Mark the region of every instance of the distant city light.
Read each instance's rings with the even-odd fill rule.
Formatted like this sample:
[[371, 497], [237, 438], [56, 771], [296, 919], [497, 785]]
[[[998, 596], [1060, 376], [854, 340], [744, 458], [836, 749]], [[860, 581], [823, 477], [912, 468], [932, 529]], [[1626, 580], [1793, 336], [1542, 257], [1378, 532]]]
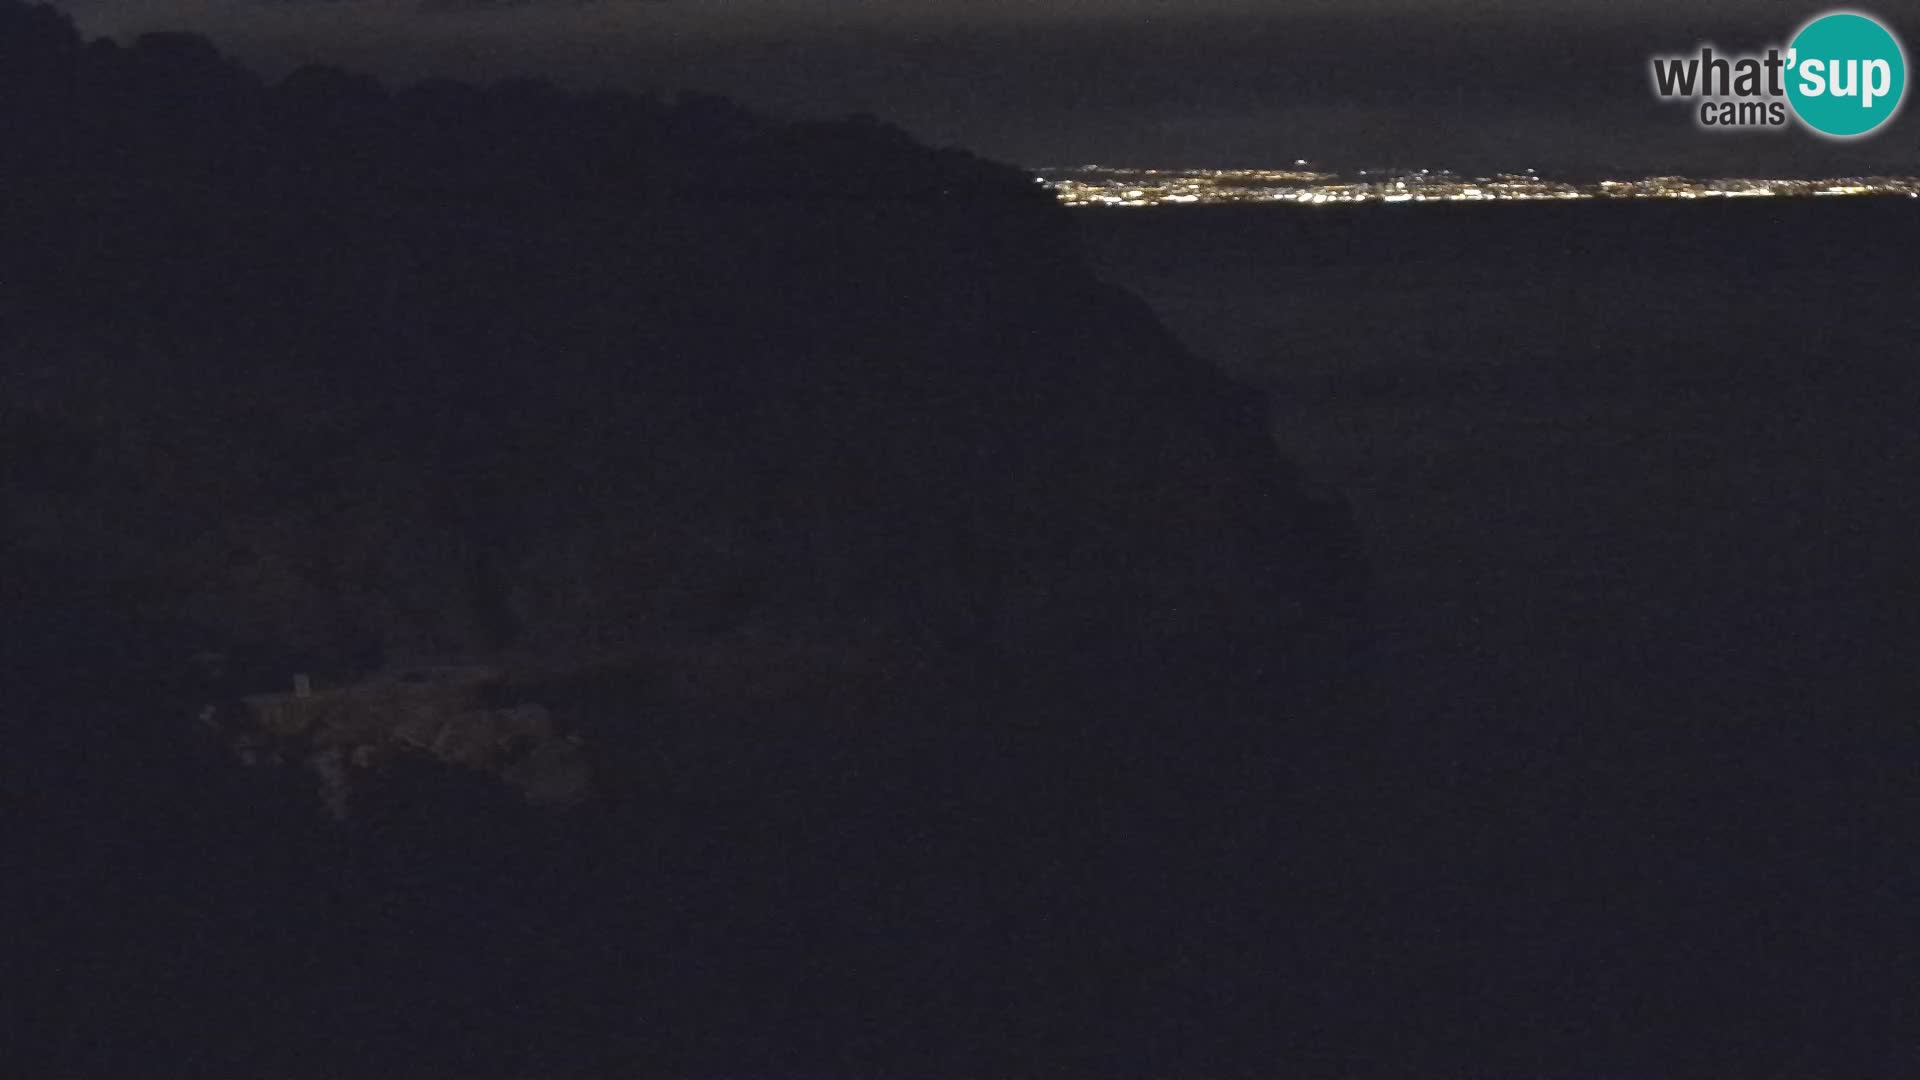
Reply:
[[1920, 196], [1920, 177], [1879, 176], [1813, 179], [1651, 177], [1574, 182], [1541, 177], [1535, 169], [1468, 178], [1445, 170], [1361, 170], [1352, 177], [1312, 170], [1303, 158], [1288, 170], [1187, 170], [1127, 169], [1096, 166], [1042, 170], [1038, 176], [1066, 206], [1142, 206], [1286, 202], [1311, 205], [1385, 203], [1749, 198], [1753, 197]]

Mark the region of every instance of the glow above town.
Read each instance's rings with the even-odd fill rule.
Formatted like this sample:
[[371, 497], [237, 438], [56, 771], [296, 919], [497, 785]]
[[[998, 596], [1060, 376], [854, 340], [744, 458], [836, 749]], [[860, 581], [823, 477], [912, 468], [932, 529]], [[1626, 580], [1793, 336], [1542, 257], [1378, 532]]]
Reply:
[[1712, 199], [1762, 197], [1903, 196], [1920, 199], [1920, 177], [1881, 176], [1810, 179], [1654, 177], [1576, 181], [1549, 178], [1530, 171], [1471, 177], [1444, 170], [1365, 170], [1348, 175], [1312, 170], [1302, 161], [1293, 168], [1268, 170], [1138, 169], [1097, 166], [1039, 170], [1038, 176], [1066, 206], [1085, 207], [1266, 203], [1275, 202], [1314, 205], [1334, 204], [1672, 199]]

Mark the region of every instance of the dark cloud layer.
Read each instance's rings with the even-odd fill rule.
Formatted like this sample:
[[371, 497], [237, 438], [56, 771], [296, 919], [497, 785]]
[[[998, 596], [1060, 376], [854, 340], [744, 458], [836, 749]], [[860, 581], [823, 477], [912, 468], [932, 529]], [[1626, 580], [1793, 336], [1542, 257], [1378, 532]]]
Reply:
[[[475, 12], [508, 11], [532, 8], [575, 8], [595, 6], [606, 3], [636, 3], [640, 4], [665, 3], [670, 0], [419, 0], [417, 10], [423, 13], [446, 12]], [[357, 2], [357, 0], [280, 0], [280, 2]]]
[[[93, 0], [68, 4], [87, 25], [122, 32], [155, 25], [192, 25], [270, 72], [315, 59], [367, 68], [392, 79], [540, 74], [568, 84], [667, 90], [694, 87], [730, 93], [760, 107], [800, 114], [878, 113], [936, 141], [958, 143], [1026, 163], [1264, 164], [1306, 157], [1335, 165], [1408, 164], [1461, 167], [1792, 172], [1920, 171], [1914, 109], [1871, 140], [1827, 143], [1799, 131], [1730, 135], [1697, 131], [1683, 108], [1652, 100], [1646, 58], [1711, 42], [1733, 49], [1778, 43], [1818, 10], [1763, 2], [1527, 4], [1516, 0], [1361, 0], [1350, 4], [1143, 0], [954, 3], [914, 0], [801, 4], [794, 0], [428, 0], [341, 0], [271, 0], [270, 5], [197, 0]], [[1920, 40], [1920, 0], [1871, 7], [1909, 40]]]

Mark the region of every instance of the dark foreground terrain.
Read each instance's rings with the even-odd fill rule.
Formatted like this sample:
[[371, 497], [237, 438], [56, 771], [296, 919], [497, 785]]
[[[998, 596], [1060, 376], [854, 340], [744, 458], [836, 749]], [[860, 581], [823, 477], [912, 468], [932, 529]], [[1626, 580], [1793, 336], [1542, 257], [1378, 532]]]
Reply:
[[1365, 981], [1311, 922], [1344, 903], [1296, 822], [1294, 774], [1352, 732], [1332, 715], [1353, 674], [1365, 575], [1341, 504], [1301, 486], [1266, 432], [1260, 399], [1178, 345], [1140, 302], [1089, 272], [1067, 213], [1020, 171], [920, 145], [875, 120], [789, 125], [710, 99], [570, 95], [536, 83], [391, 89], [314, 68], [267, 86], [190, 36], [84, 43], [50, 10], [1, 2], [0, 18], [0, 718], [5, 725], [7, 1065], [27, 1076], [953, 1076], [1036, 1071], [1241, 1070], [1346, 1047], [1366, 1024], [1333, 989]]
[[1275, 433], [1308, 474], [1350, 493], [1376, 581], [1374, 677], [1347, 721], [1371, 740], [1325, 774], [1319, 809], [1367, 885], [1353, 885], [1383, 1024], [1375, 1046], [1404, 1060], [1459, 1059], [1531, 1075], [1904, 1075], [1916, 1068], [1920, 1021], [1913, 913], [1920, 879], [1920, 497], [1920, 353], [1915, 295], [1920, 201], [1377, 209], [1303, 214], [1285, 208], [1085, 214], [1077, 220], [1107, 277], [1142, 292], [1182, 338], [1273, 392]]

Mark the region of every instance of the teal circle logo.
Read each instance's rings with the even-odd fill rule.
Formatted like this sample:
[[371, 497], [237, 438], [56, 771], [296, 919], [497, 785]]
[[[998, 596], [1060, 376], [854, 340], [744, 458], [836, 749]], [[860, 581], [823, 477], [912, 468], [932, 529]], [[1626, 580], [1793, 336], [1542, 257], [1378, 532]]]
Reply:
[[1886, 123], [1898, 112], [1904, 96], [1906, 62], [1901, 44], [1887, 28], [1871, 17], [1852, 12], [1834, 12], [1816, 18], [1801, 29], [1789, 46], [1787, 95], [1795, 113], [1813, 131], [1834, 138], [1851, 138], [1868, 134]]

